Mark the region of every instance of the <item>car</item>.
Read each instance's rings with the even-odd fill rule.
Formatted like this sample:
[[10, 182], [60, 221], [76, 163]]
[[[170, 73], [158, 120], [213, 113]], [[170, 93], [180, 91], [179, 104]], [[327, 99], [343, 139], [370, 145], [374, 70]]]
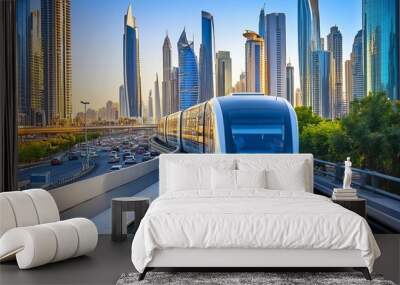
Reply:
[[109, 158], [108, 163], [116, 163], [120, 161], [120, 158], [117, 156], [113, 156], [115, 157], [110, 157], [110, 160]]
[[154, 156], [159, 156], [160, 154], [160, 152], [158, 151], [152, 151], [150, 152], [151, 156], [156, 157]]
[[139, 146], [136, 150], [136, 152], [135, 150], [136, 154], [144, 154], [145, 153], [145, 149], [143, 147]]
[[71, 160], [78, 160], [79, 158], [79, 156], [77, 152], [72, 152], [68, 153], [68, 159]]
[[51, 165], [55, 166], [57, 165], [61, 165], [62, 163], [62, 159], [60, 157], [56, 157], [52, 159], [51, 160]]
[[137, 163], [135, 159], [131, 156], [132, 157], [127, 158], [124, 162], [125, 165], [130, 165], [135, 164]]
[[113, 171], [122, 169], [122, 165], [115, 165], [111, 166], [110, 170]]
[[143, 155], [143, 161], [147, 161], [151, 159], [152, 158], [150, 152], [145, 152]]
[[112, 150], [115, 151], [117, 151], [118, 153], [119, 149], [119, 146], [114, 146], [116, 145], [112, 146]]
[[124, 152], [123, 155], [124, 160], [125, 158], [132, 155], [131, 152]]

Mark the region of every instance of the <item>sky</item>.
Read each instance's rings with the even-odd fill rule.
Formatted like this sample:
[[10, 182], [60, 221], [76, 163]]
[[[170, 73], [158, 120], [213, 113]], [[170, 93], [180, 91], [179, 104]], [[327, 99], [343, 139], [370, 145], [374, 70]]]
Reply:
[[[123, 46], [124, 16], [130, 3], [133, 5], [133, 11], [139, 31], [142, 89], [143, 101], [146, 105], [149, 90], [154, 88], [156, 73], [158, 73], [161, 85], [162, 69], [162, 44], [167, 31], [172, 45], [173, 66], [178, 66], [177, 51], [177, 42], [184, 26], [189, 40], [194, 40], [196, 54], [199, 55], [199, 47], [201, 39], [201, 10], [209, 11], [214, 17], [216, 51], [221, 50], [230, 51], [232, 60], [233, 85], [239, 79], [239, 75], [245, 68], [244, 48], [245, 40], [242, 35], [244, 30], [249, 29], [258, 32], [258, 19], [260, 10], [265, 3], [266, 13], [280, 12], [286, 14], [286, 34], [287, 62], [291, 62], [295, 70], [295, 88], [299, 87], [297, 36], [297, 0], [174, 0], [71, 0], [72, 16], [73, 106], [73, 114], [82, 111], [81, 100], [88, 100], [91, 108], [98, 109], [104, 106], [108, 100], [119, 102], [118, 88], [123, 82]], [[321, 37], [325, 38], [326, 49], [326, 37], [331, 27], [337, 25], [343, 36], [343, 60], [349, 59], [354, 37], [362, 27], [361, 0], [319, 0], [320, 22]]]

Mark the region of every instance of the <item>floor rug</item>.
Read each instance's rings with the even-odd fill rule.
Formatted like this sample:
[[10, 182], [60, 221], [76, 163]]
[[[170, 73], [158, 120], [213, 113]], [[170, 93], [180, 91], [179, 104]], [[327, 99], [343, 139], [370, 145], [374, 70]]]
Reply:
[[153, 271], [147, 273], [144, 280], [138, 281], [139, 273], [132, 273], [122, 274], [116, 284], [119, 285], [137, 285], [155, 284], [159, 285], [168, 284], [174, 285], [195, 284], [230, 285], [264, 284], [269, 285], [276, 285], [280, 284], [285, 285], [307, 284], [342, 285], [374, 284], [379, 285], [396, 285], [393, 282], [384, 280], [382, 276], [372, 275], [373, 281], [367, 281], [360, 272], [157, 272]]

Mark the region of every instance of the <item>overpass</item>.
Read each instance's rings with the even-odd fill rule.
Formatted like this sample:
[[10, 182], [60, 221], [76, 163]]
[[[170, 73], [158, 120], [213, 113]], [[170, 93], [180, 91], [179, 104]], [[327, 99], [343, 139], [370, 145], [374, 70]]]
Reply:
[[[83, 126], [76, 127], [72, 126], [66, 127], [51, 126], [49, 127], [18, 127], [18, 136], [37, 135], [43, 135], [67, 133], [81, 133], [85, 131], [85, 127]], [[157, 128], [157, 124], [144, 124], [142, 125], [122, 125], [100, 126], [88, 126], [87, 129], [89, 131], [96, 131], [119, 130], [153, 130]]]

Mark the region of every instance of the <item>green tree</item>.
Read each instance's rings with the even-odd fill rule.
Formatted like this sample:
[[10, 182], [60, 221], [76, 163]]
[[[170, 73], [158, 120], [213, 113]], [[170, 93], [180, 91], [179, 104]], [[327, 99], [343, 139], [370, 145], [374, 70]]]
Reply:
[[305, 127], [309, 125], [316, 125], [322, 121], [322, 120], [319, 116], [314, 114], [312, 111], [311, 107], [307, 107], [301, 106], [303, 107], [296, 107], [295, 109], [298, 121], [299, 131], [300, 135]]

